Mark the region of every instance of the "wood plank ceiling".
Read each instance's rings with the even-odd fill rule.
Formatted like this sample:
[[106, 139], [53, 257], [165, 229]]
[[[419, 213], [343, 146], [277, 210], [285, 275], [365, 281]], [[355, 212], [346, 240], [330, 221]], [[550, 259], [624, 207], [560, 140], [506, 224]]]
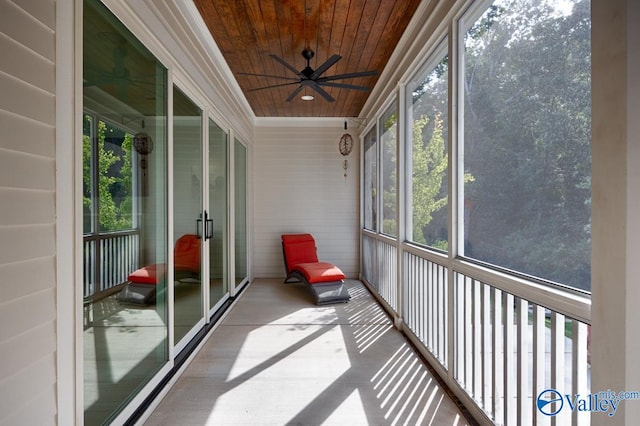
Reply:
[[[334, 81], [373, 88], [406, 27], [421, 0], [194, 0], [197, 7], [254, 112], [257, 117], [348, 117], [357, 116], [369, 95], [368, 91], [322, 86], [335, 101], [329, 102], [309, 87], [304, 87], [291, 102], [286, 100], [298, 86], [297, 82], [286, 78], [297, 78], [293, 72], [269, 55], [273, 53], [301, 72], [307, 63], [301, 53], [307, 47], [316, 53], [310, 62], [310, 67], [315, 70], [335, 53], [343, 57], [321, 76], [326, 77], [347, 73], [375, 70], [378, 75]], [[305, 101], [300, 98], [303, 94], [314, 95], [314, 101]], [[261, 77], [244, 75], [239, 73], [263, 74], [280, 77]], [[288, 85], [260, 90], [254, 89], [284, 83]]]

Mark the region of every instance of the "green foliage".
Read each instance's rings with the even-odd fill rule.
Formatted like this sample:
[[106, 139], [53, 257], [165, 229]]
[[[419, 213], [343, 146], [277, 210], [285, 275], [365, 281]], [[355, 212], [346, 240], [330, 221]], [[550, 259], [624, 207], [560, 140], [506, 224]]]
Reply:
[[396, 219], [397, 213], [397, 123], [398, 115], [395, 107], [383, 120], [382, 126], [383, 132], [381, 136], [383, 153], [382, 154], [383, 205], [383, 218], [382, 229], [385, 234], [397, 236], [397, 223]]
[[[132, 144], [132, 135], [109, 126], [103, 121], [97, 121], [97, 143], [93, 149], [98, 156], [97, 163], [97, 182], [92, 182], [93, 157], [91, 136], [85, 133], [83, 137], [83, 173], [84, 187], [83, 205], [85, 212], [91, 212], [95, 208], [94, 201], [98, 203], [99, 232], [108, 232], [131, 229], [133, 225], [133, 203]], [[122, 139], [119, 147], [106, 143], [107, 136], [114, 136]], [[92, 193], [97, 187], [97, 199], [93, 200]], [[91, 117], [87, 115], [86, 120], [92, 121]]]
[[[442, 192], [443, 181], [447, 173], [447, 163], [446, 142], [443, 136], [443, 120], [438, 112], [433, 118], [424, 115], [413, 121], [412, 154], [413, 161], [412, 165], [413, 169], [412, 181], [413, 185], [413, 241], [424, 244], [428, 244], [423, 231], [431, 221], [435, 212], [447, 206], [448, 199], [447, 194]], [[425, 143], [423, 134], [428, 128], [431, 132], [431, 136]], [[432, 126], [428, 125], [433, 121]]]
[[487, 12], [465, 36], [465, 101], [464, 168], [476, 178], [464, 184], [465, 200], [469, 205], [465, 254], [497, 265], [583, 289], [590, 289], [590, 121], [590, 13], [588, 0], [574, 0], [572, 13], [560, 13], [555, 3], [544, 0], [502, 0], [498, 16]]

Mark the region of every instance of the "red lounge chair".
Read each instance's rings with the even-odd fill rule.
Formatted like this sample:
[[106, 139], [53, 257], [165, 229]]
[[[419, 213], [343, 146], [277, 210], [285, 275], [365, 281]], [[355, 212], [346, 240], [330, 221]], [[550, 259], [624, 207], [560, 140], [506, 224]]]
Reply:
[[344, 284], [345, 275], [338, 267], [328, 262], [319, 262], [314, 239], [310, 234], [286, 234], [281, 236], [286, 271], [287, 275], [284, 283], [299, 282], [304, 282], [312, 292], [318, 305], [334, 303], [346, 303], [351, 298]]
[[[148, 304], [155, 302], [156, 285], [160, 282], [164, 281], [166, 277], [166, 264], [159, 263], [142, 267], [128, 275], [127, 284], [117, 297], [118, 301], [142, 304]], [[201, 241], [196, 234], [186, 234], [177, 239], [174, 249], [174, 264], [175, 280], [180, 281], [190, 278], [199, 280], [201, 264]]]

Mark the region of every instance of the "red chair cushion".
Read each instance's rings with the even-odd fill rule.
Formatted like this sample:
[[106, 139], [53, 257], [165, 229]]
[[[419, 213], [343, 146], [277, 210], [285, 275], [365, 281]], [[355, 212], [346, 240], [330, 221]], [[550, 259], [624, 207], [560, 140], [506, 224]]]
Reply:
[[327, 262], [315, 262], [311, 263], [302, 263], [296, 264], [292, 269], [304, 275], [309, 284], [313, 284], [324, 283], [334, 281], [342, 281], [345, 277], [344, 273], [336, 266]]
[[283, 245], [285, 261], [287, 269], [287, 273], [291, 272], [294, 266], [301, 263], [311, 263], [318, 262], [318, 260], [314, 238], [309, 234], [290, 234], [281, 236]]
[[[176, 242], [174, 249], [174, 268], [176, 272], [184, 271], [195, 272], [200, 272], [201, 256], [200, 250], [201, 246], [201, 241], [195, 234], [184, 234]], [[128, 280], [135, 283], [150, 284], [156, 285], [165, 278], [166, 272], [166, 264], [152, 264], [140, 268], [128, 275]]]
[[201, 264], [201, 241], [196, 235], [190, 234], [186, 234], [177, 239], [174, 249], [174, 266], [176, 271], [185, 271], [199, 272]]
[[166, 264], [153, 264], [138, 269], [130, 274], [129, 273], [128, 280], [135, 283], [151, 284], [155, 285], [165, 277], [166, 271]]

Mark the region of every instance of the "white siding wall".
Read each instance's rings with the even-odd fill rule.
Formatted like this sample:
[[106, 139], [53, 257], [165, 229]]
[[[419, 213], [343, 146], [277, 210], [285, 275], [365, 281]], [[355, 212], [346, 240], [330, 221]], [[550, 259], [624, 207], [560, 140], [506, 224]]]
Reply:
[[55, 246], [55, 1], [14, 1], [4, 0], [0, 8], [0, 49], [2, 56], [0, 63], [0, 126], [2, 133], [0, 140], [0, 353], [0, 424], [55, 424], [56, 414]]
[[[343, 177], [343, 159], [338, 150], [338, 142], [344, 132], [342, 120], [321, 119], [313, 120], [306, 119], [274, 120], [258, 120], [254, 133], [253, 177], [254, 181], [254, 276], [259, 277], [285, 277], [280, 238], [281, 233], [311, 233], [315, 238], [320, 260], [332, 262], [340, 267], [348, 277], [357, 277], [359, 270], [358, 220], [359, 216], [358, 185], [359, 175], [358, 146], [354, 147], [349, 159], [348, 178]], [[352, 135], [356, 141], [358, 136], [350, 129]]]

